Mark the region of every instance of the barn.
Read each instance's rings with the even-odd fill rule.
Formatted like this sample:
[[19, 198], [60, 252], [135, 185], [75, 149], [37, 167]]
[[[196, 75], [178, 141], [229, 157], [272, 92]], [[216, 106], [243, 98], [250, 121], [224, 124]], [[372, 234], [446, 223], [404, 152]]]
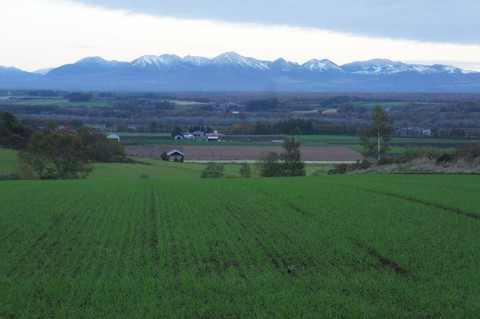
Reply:
[[175, 162], [183, 162], [184, 160], [185, 154], [181, 152], [178, 150], [175, 149], [168, 152], [167, 153], [168, 161], [169, 159], [169, 162], [172, 157]]

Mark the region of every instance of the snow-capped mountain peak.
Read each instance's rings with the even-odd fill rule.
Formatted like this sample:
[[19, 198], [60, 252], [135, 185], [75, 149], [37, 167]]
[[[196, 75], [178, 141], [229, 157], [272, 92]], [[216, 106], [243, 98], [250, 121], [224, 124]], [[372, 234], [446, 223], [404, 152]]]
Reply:
[[249, 69], [264, 70], [268, 70], [269, 68], [266, 62], [258, 60], [251, 58], [244, 57], [234, 52], [228, 52], [223, 54], [222, 54], [211, 60], [210, 60], [209, 64], [219, 66], [233, 66], [237, 68]]
[[176, 66], [184, 63], [179, 56], [175, 55], [167, 54], [158, 56], [152, 55], [145, 55], [131, 62], [131, 65], [138, 67], [145, 67], [154, 66], [158, 68], [169, 66]]
[[196, 56], [192, 56], [188, 55], [183, 58], [183, 61], [189, 64], [196, 66], [200, 66], [205, 64], [209, 62], [211, 60], [209, 59], [204, 57]]
[[342, 65], [342, 69], [348, 72], [356, 74], [392, 74], [409, 71], [412, 71], [411, 67], [407, 64], [400, 62], [393, 61], [386, 59], [373, 59], [373, 60], [354, 62], [348, 64]]
[[356, 62], [342, 65], [342, 69], [353, 74], [366, 74], [364, 75], [373, 74], [395, 74], [408, 72], [424, 74], [458, 74], [469, 73], [461, 69], [452, 66], [436, 64], [434, 65], [408, 64], [401, 62], [397, 62], [385, 59], [376, 59], [372, 60]]
[[194, 56], [180, 57], [176, 55], [145, 55], [131, 62], [108, 61], [99, 57], [89, 57], [72, 64], [67, 64], [54, 69], [44, 75], [26, 72], [13, 68], [0, 67], [0, 89], [2, 84], [4, 88], [36, 88], [77, 90], [81, 89], [92, 90], [163, 90], [167, 91], [224, 90], [252, 91], [263, 90], [332, 91], [387, 91], [480, 92], [480, 72], [469, 72], [449, 65], [437, 64], [432, 65], [410, 64], [383, 59], [354, 62], [339, 66], [328, 60], [313, 59], [301, 65], [281, 58], [274, 61], [265, 61], [242, 56], [234, 52], [228, 52], [211, 59]]
[[316, 59], [312, 59], [303, 64], [303, 68], [304, 67], [311, 71], [324, 72], [343, 72], [343, 70], [337, 65], [331, 61], [327, 59], [320, 60]]
[[300, 67], [298, 63], [287, 61], [285, 59], [281, 58], [278, 59], [270, 63], [271, 67], [272, 68], [279, 71], [286, 72], [290, 72], [299, 69], [299, 67]]
[[428, 67], [425, 71], [425, 73], [443, 73], [456, 74], [460, 74], [465, 73], [460, 69], [452, 66], [446, 65], [435, 64], [433, 65]]

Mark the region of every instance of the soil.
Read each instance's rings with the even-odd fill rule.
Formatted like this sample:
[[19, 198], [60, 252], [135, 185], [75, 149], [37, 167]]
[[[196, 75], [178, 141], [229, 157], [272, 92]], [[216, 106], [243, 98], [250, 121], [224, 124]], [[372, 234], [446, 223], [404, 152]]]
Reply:
[[[246, 161], [257, 160], [263, 154], [267, 152], [272, 151], [279, 153], [283, 152], [282, 146], [221, 146], [215, 145], [197, 146], [163, 145], [156, 145], [126, 146], [125, 149], [127, 154], [131, 156], [138, 156], [150, 158], [159, 158], [163, 150], [168, 152], [175, 149], [180, 151], [185, 154], [185, 161]], [[302, 159], [305, 161], [354, 161], [363, 159], [361, 154], [348, 148], [332, 146], [333, 147], [315, 147], [301, 147]]]

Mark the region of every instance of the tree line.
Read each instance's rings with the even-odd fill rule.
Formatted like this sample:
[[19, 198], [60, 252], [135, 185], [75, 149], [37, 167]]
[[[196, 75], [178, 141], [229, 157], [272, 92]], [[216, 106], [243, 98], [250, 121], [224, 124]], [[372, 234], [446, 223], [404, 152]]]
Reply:
[[0, 146], [13, 149], [19, 150], [19, 158], [22, 165], [20, 169], [25, 178], [54, 179], [69, 179], [84, 178], [93, 172], [93, 162], [126, 162], [130, 161], [125, 155], [123, 146], [115, 140], [109, 139], [103, 134], [81, 125], [78, 129], [63, 126], [57, 127], [52, 121], [49, 126], [36, 130], [20, 123], [18, 119], [9, 112], [0, 112]]

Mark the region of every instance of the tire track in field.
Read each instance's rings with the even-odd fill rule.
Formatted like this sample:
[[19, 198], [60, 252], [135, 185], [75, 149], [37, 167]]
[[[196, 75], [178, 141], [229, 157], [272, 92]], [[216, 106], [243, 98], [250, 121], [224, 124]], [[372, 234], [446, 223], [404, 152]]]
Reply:
[[[226, 203], [222, 201], [222, 203], [225, 208], [229, 213], [237, 222], [243, 230], [251, 235], [255, 242], [261, 249], [264, 253], [270, 262], [278, 272], [283, 273], [282, 269], [286, 266], [283, 263], [283, 259], [278, 256], [278, 254], [267, 247], [262, 240], [260, 240], [257, 234], [258, 230], [256, 231], [253, 230], [253, 227], [248, 227], [243, 221], [239, 213]], [[252, 214], [246, 213], [250, 217], [249, 219], [253, 221]]]
[[284, 205], [288, 207], [294, 211], [301, 214], [301, 215], [312, 218], [315, 218], [314, 214], [311, 213], [303, 209], [288, 201], [283, 201]]
[[371, 189], [366, 188], [352, 187], [353, 188], [367, 192], [396, 198], [417, 203], [428, 206], [436, 208], [463, 216], [476, 220], [480, 220], [480, 215], [460, 209], [461, 208], [452, 207], [447, 205], [436, 203], [426, 200], [409, 196], [407, 195], [401, 194], [382, 191]]
[[[303, 216], [318, 220], [317, 219], [319, 218], [314, 213], [310, 212], [283, 198], [282, 198], [280, 199], [279, 199], [283, 204], [291, 209], [296, 212], [302, 215]], [[262, 192], [268, 197], [275, 197], [274, 195], [268, 192]]]
[[[465, 187], [463, 184], [461, 188], [455, 183], [453, 184], [441, 184], [424, 181], [420, 182], [418, 180], [414, 182], [410, 180], [406, 180], [402, 179], [396, 181], [396, 184], [412, 187], [422, 187], [422, 188], [434, 186], [436, 189], [440, 189], [448, 191], [452, 191], [459, 190], [463, 192], [468, 193], [472, 196], [476, 196], [478, 194], [479, 190], [478, 188], [470, 187]], [[380, 180], [380, 184], [381, 183], [385, 181]]]
[[152, 187], [150, 195], [150, 215], [151, 229], [150, 246], [152, 250], [152, 261], [154, 269], [154, 277], [157, 278], [159, 273], [158, 274], [159, 268], [159, 260], [160, 258], [158, 252], [158, 246], [159, 244], [158, 239], [157, 216], [157, 212], [154, 191]]
[[250, 212], [244, 211], [241, 213], [231, 208], [228, 204], [224, 202], [223, 205], [230, 214], [244, 230], [245, 232], [249, 233], [258, 246], [259, 246], [275, 269], [280, 273], [294, 276], [297, 266], [298, 265], [305, 269], [308, 263], [300, 256], [298, 252], [292, 251], [291, 253], [286, 251], [283, 249], [278, 250], [279, 244], [273, 237], [273, 244], [271, 245], [267, 244], [265, 237], [268, 233], [264, 227], [260, 224], [268, 225], [270, 230], [274, 230], [276, 235], [283, 237], [286, 243], [292, 242], [291, 238], [276, 227], [265, 217], [262, 215], [264, 222], [245, 224], [244, 222], [245, 218], [251, 221], [258, 219], [260, 215], [254, 215]]
[[256, 232], [254, 231], [243, 222], [235, 211], [226, 205], [225, 207], [230, 214], [246, 232], [250, 233], [250, 234], [254, 240], [264, 253], [270, 262], [278, 272], [283, 273], [283, 269], [285, 268], [286, 264], [280, 256], [274, 251], [270, 249], [266, 246], [262, 240], [260, 240]]
[[[277, 198], [282, 204], [286, 206], [297, 213], [298, 213], [304, 217], [310, 218], [318, 222], [320, 218], [314, 214], [304, 209], [299, 207], [293, 203], [287, 200], [283, 198]], [[296, 252], [293, 252], [295, 259], [299, 261], [300, 266], [304, 268], [311, 267], [316, 267], [316, 262], [305, 255], [302, 251], [296, 250]], [[284, 232], [278, 229], [278, 227], [273, 227], [278, 230], [277, 233], [283, 237], [286, 242], [294, 242], [291, 236]], [[275, 196], [268, 192], [262, 192], [268, 197], [273, 197]]]
[[391, 260], [383, 256], [365, 244], [359, 241], [355, 241], [355, 246], [361, 250], [365, 252], [371, 257], [378, 261], [378, 262], [382, 267], [387, 268], [393, 270], [396, 274], [400, 276], [408, 279], [413, 278], [412, 273], [398, 264]]

